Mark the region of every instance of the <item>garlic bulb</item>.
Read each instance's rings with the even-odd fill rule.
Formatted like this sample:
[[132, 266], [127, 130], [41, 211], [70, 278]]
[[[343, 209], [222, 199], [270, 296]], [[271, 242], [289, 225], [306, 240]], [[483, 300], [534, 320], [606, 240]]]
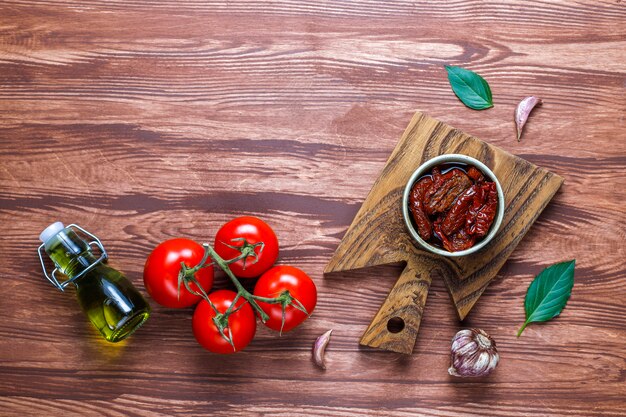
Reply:
[[448, 371], [450, 375], [461, 377], [476, 377], [485, 376], [491, 373], [498, 363], [499, 359], [499, 355], [497, 351], [495, 342], [487, 333], [480, 329], [473, 328], [459, 331], [452, 340], [451, 353], [451, 365]]

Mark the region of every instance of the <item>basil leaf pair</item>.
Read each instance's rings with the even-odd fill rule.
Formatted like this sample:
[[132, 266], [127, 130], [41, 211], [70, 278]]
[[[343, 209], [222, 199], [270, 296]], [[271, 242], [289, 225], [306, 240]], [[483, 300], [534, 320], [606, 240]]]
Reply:
[[517, 333], [518, 338], [520, 336], [527, 325], [533, 322], [545, 322], [559, 315], [569, 299], [574, 283], [574, 274], [575, 260], [558, 263], [543, 270], [533, 281], [528, 288], [525, 300], [526, 321]]
[[479, 75], [472, 71], [459, 67], [445, 65], [448, 75], [448, 79], [453, 90], [457, 97], [468, 107], [472, 109], [479, 110], [485, 109], [493, 107], [492, 95], [489, 84]]

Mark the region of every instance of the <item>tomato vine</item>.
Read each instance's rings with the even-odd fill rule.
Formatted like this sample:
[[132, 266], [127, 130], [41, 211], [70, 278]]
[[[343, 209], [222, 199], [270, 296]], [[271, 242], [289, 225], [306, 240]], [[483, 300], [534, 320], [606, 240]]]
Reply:
[[[284, 290], [276, 297], [271, 298], [258, 296], [251, 293], [243, 287], [239, 280], [231, 270], [229, 265], [240, 260], [247, 261], [248, 257], [252, 258], [251, 264], [255, 264], [264, 248], [263, 241], [251, 244], [244, 238], [235, 239], [243, 243], [239, 246], [227, 245], [231, 248], [240, 251], [239, 255], [233, 259], [225, 260], [208, 244], [203, 244], [205, 252], [202, 259], [197, 265], [190, 267], [181, 261], [181, 269], [178, 276], [178, 291], [180, 295], [181, 284], [191, 293], [199, 296], [206, 300], [215, 313], [212, 320], [222, 337], [235, 349], [232, 337], [227, 336], [225, 331], [228, 327], [228, 317], [243, 307], [245, 303], [236, 307], [238, 299], [243, 298], [257, 313], [264, 324], [269, 318], [268, 314], [258, 305], [257, 301], [269, 304], [280, 304], [282, 312], [281, 335], [285, 322], [286, 308], [291, 306], [309, 316], [310, 314], [299, 300], [292, 296], [289, 290]], [[220, 313], [194, 275], [199, 269], [215, 265], [223, 270], [237, 289], [237, 294], [225, 313]], [[190, 284], [195, 284], [199, 292], [192, 288]], [[255, 252], [258, 246], [259, 252]]]

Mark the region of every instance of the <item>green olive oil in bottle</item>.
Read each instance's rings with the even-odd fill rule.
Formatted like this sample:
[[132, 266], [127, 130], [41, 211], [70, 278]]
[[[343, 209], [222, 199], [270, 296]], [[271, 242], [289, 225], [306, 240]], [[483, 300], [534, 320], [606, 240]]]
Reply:
[[[118, 271], [105, 264], [107, 253], [97, 237], [76, 225], [65, 226], [60, 222], [55, 222], [46, 228], [40, 235], [40, 239], [43, 243], [39, 248], [39, 255], [46, 278], [55, 286], [62, 291], [71, 283], [75, 286], [77, 299], [82, 309], [92, 323], [107, 341], [116, 343], [129, 336], [147, 320], [150, 314], [150, 306], [128, 279]], [[46, 270], [43, 259], [42, 250], [51, 258], [56, 267], [50, 275]], [[59, 282], [56, 275], [58, 271], [69, 278], [63, 282]], [[97, 256], [92, 253], [91, 246], [100, 248], [101, 255]], [[88, 237], [88, 244], [81, 236]]]

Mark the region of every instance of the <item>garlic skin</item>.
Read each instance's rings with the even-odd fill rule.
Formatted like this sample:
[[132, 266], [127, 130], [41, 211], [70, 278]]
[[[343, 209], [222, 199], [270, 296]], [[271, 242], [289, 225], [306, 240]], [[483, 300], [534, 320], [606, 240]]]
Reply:
[[450, 375], [460, 377], [479, 377], [489, 375], [495, 368], [499, 361], [499, 355], [497, 351], [495, 342], [487, 333], [480, 329], [473, 328], [459, 331], [452, 340], [451, 353], [451, 365], [448, 371]]

